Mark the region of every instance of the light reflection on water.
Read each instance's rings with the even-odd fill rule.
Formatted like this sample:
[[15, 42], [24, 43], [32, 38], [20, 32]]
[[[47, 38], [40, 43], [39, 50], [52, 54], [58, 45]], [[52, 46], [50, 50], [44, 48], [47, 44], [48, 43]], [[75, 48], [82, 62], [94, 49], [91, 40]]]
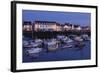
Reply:
[[27, 55], [26, 56], [25, 51], [27, 49], [23, 48], [23, 61], [24, 63], [29, 62], [34, 62], [49, 61], [58, 61], [63, 60], [61, 61], [66, 60], [79, 60], [90, 59], [91, 57], [90, 53], [92, 52], [90, 52], [91, 50], [90, 44], [91, 46], [90, 41], [84, 41], [85, 45], [85, 46], [81, 48], [77, 47], [67, 48], [61, 48], [61, 47], [55, 51], [49, 52], [45, 50], [44, 49], [41, 53], [35, 54], [35, 56], [36, 57]]

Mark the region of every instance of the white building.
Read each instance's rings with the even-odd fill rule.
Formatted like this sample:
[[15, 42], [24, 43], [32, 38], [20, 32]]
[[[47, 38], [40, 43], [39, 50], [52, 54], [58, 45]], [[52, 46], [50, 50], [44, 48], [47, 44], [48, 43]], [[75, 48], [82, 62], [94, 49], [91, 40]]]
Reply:
[[56, 31], [56, 22], [44, 21], [35, 21], [34, 26], [34, 30], [37, 31], [42, 31], [40, 30], [45, 31]]
[[[31, 30], [38, 31], [63, 31], [76, 30], [81, 30], [83, 29], [79, 26], [81, 25], [74, 25], [69, 23], [61, 24], [58, 23], [53, 21], [36, 21], [32, 24], [31, 22], [24, 22], [23, 25], [23, 30], [26, 31], [33, 31]], [[33, 27], [34, 27], [34, 28], [33, 29]], [[88, 28], [87, 27], [87, 29], [88, 29]]]
[[26, 31], [32, 31], [33, 27], [32, 29], [32, 23], [27, 21], [28, 22], [23, 22], [23, 30]]

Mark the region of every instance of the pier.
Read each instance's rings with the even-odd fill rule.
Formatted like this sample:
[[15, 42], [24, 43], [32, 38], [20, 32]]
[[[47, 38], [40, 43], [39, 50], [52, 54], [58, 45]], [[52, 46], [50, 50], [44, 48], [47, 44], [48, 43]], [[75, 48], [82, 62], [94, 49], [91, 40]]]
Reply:
[[63, 35], [67, 36], [72, 35], [79, 35], [79, 36], [83, 34], [87, 34], [89, 37], [91, 35], [90, 31], [77, 31], [74, 30], [70, 31], [58, 31], [60, 32], [54, 31], [37, 31], [39, 32], [33, 31], [27, 32], [23, 32], [23, 35], [30, 37], [34, 39], [37, 38], [43, 39], [46, 38], [44, 39], [49, 38], [56, 38], [57, 35]]

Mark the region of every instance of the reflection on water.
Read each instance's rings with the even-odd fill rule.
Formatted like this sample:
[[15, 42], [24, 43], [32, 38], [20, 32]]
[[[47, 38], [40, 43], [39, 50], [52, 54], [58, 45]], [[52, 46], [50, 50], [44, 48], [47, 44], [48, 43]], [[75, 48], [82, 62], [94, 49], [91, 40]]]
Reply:
[[40, 40], [42, 39], [32, 39], [24, 38], [23, 41], [23, 61], [24, 63], [29, 62], [34, 62], [49, 61], [53, 61], [68, 60], [80, 60], [89, 59], [91, 58], [90, 51], [91, 50], [90, 47], [91, 49], [90, 44], [91, 46], [90, 40], [83, 40], [82, 38], [78, 37], [73, 40], [67, 37], [66, 37], [62, 39], [60, 35], [59, 38], [45, 39]]

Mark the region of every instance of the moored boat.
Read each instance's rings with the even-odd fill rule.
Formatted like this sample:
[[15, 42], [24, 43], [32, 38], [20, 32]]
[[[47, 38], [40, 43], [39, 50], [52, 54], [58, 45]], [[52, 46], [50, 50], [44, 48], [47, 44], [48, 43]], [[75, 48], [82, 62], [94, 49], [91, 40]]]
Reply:
[[37, 58], [39, 54], [42, 50], [42, 48], [37, 48], [39, 47], [35, 48], [32, 48], [25, 51], [25, 54], [30, 56], [35, 57], [37, 56]]
[[75, 42], [74, 45], [74, 47], [80, 48], [80, 49], [84, 47], [85, 45], [85, 43], [83, 42]]
[[82, 36], [81, 34], [82, 39], [86, 41], [89, 41], [90, 39], [90, 38], [87, 34], [83, 34]]
[[74, 40], [78, 42], [82, 42], [84, 40], [79, 36], [75, 37]]
[[53, 40], [49, 41], [45, 41], [44, 43], [45, 47], [47, 50], [48, 51], [53, 51], [57, 50], [58, 46], [57, 42], [55, 41], [57, 40]]
[[65, 36], [63, 35], [57, 35], [57, 40], [60, 40], [64, 39]]

